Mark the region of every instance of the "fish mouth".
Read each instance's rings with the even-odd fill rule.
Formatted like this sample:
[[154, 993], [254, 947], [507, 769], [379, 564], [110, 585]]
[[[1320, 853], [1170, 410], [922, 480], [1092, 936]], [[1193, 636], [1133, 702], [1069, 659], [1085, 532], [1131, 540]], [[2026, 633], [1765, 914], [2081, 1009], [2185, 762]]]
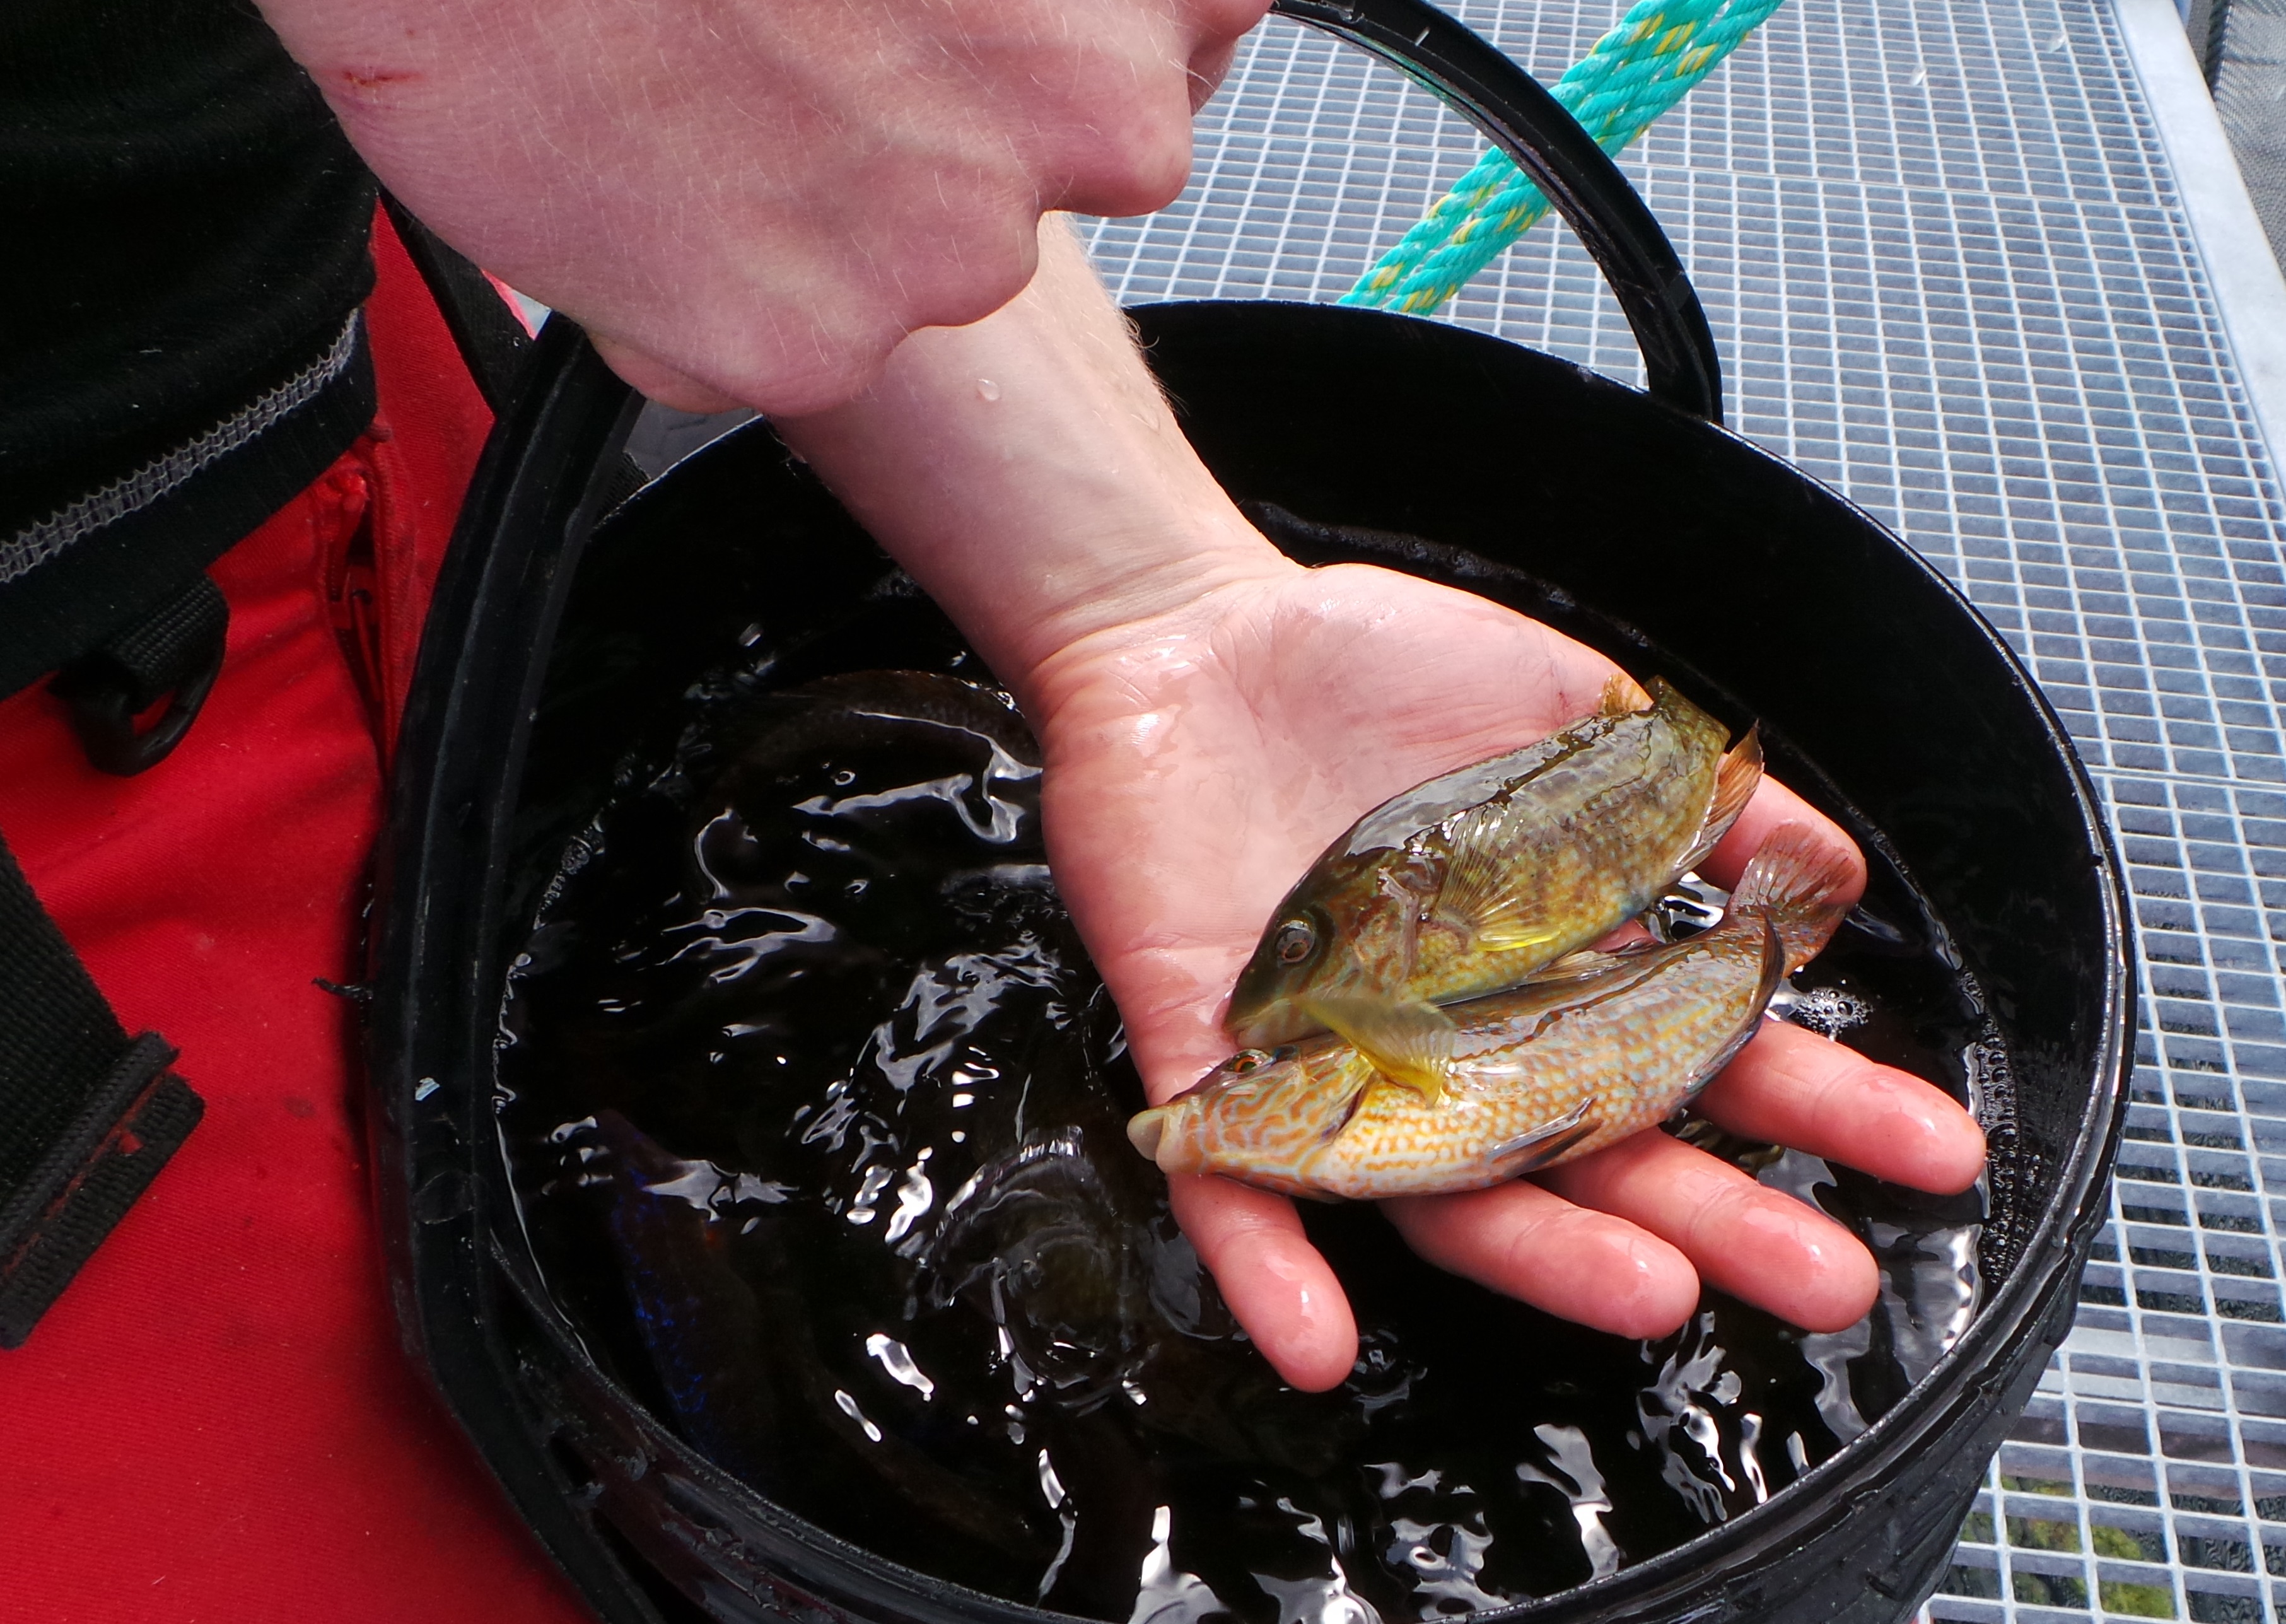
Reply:
[[1128, 1138], [1136, 1149], [1147, 1159], [1157, 1163], [1159, 1149], [1166, 1130], [1169, 1108], [1155, 1107], [1137, 1115], [1127, 1124]]
[[1226, 1029], [1242, 1048], [1271, 1049], [1326, 1029], [1290, 997], [1282, 995], [1244, 1008], [1235, 998], [1226, 1020]]

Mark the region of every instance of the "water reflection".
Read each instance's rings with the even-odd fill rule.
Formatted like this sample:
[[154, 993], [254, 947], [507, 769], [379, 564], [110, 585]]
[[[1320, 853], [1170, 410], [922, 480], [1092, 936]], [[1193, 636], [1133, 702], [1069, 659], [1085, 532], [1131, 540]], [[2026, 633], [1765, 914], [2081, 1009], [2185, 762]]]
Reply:
[[[1420, 1265], [1370, 1209], [1313, 1209], [1310, 1232], [1351, 1282], [1363, 1336], [1350, 1381], [1325, 1396], [1287, 1389], [1246, 1342], [1168, 1213], [1163, 1180], [1124, 1142], [1123, 1118], [1140, 1102], [1116, 1019], [1064, 917], [1040, 852], [1033, 746], [1004, 698], [946, 678], [876, 673], [697, 713], [673, 762], [640, 773], [579, 848], [515, 983], [503, 1119], [528, 1226], [553, 1289], [596, 1347], [698, 1446], [801, 1516], [900, 1562], [997, 1594], [1104, 1620], [1348, 1624], [1458, 1615], [1567, 1588], [1659, 1553], [1781, 1491], [1879, 1415], [1962, 1331], [1978, 1293], [1978, 1200], [1931, 1203], [1803, 1157], [1697, 1132], [1709, 1147], [1853, 1226], [1881, 1259], [1881, 1304], [1849, 1331], [1811, 1336], [1714, 1297], [1676, 1336], [1635, 1344], [1561, 1324]], [[1912, 912], [1896, 877], [1877, 875], [1866, 918], [1793, 995], [1854, 1045], [1958, 1085], [1978, 1019], [1962, 982], [1882, 918]], [[1669, 910], [1680, 932], [1720, 909], [1711, 887]]]

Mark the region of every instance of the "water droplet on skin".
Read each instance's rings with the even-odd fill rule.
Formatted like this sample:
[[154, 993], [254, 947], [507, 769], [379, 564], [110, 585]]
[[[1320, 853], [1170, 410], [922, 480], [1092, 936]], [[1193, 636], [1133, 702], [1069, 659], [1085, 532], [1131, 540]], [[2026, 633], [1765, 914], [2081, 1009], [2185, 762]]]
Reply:
[[979, 380], [977, 386], [977, 394], [980, 399], [989, 403], [997, 401], [1001, 397], [1001, 388], [996, 382], [988, 378]]

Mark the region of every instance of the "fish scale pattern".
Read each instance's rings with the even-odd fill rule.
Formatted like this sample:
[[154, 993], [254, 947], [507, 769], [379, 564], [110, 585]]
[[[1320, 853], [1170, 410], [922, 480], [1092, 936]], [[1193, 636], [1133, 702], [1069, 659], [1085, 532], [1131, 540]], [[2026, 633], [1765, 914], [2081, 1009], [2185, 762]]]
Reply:
[[[1957, 581], [2027, 657], [2073, 731], [2121, 831], [2141, 934], [2143, 1010], [2128, 1142], [2076, 1328], [1996, 1466], [1928, 1618], [2053, 1623], [2118, 1616], [2276, 1623], [2286, 1617], [2286, 1319], [2277, 1274], [2286, 1211], [2286, 1023], [2279, 997], [2286, 915], [2286, 582], [2279, 471], [2256, 431], [2176, 191], [2109, 4], [1999, 0], [1968, 7], [1884, 0], [1793, 0], [1621, 160], [1668, 226], [1699, 285], [1726, 362], [1732, 424], [1879, 514]], [[1122, 297], [1339, 297], [1478, 155], [1479, 138], [1392, 73], [1297, 27], [1259, 29], [1202, 120], [1194, 182], [1177, 206], [1144, 221], [1091, 224], [1096, 257]], [[1447, 306], [1446, 316], [1640, 381], [1626, 326], [1582, 253], [1551, 223], [1528, 236]], [[1585, 52], [1621, 9], [1573, 0], [1474, 0], [1455, 9], [1548, 80]]]

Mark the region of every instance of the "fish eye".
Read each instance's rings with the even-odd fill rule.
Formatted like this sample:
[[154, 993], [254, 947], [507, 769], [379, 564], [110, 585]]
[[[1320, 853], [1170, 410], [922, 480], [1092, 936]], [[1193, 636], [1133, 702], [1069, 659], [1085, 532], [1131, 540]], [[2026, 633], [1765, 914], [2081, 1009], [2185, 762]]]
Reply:
[[1257, 1049], [1249, 1049], [1237, 1052], [1227, 1063], [1227, 1068], [1236, 1076], [1248, 1074], [1275, 1058], [1271, 1052]]
[[1317, 946], [1318, 935], [1314, 926], [1307, 918], [1287, 919], [1281, 926], [1273, 942], [1273, 954], [1281, 965], [1296, 966], [1309, 958]]

